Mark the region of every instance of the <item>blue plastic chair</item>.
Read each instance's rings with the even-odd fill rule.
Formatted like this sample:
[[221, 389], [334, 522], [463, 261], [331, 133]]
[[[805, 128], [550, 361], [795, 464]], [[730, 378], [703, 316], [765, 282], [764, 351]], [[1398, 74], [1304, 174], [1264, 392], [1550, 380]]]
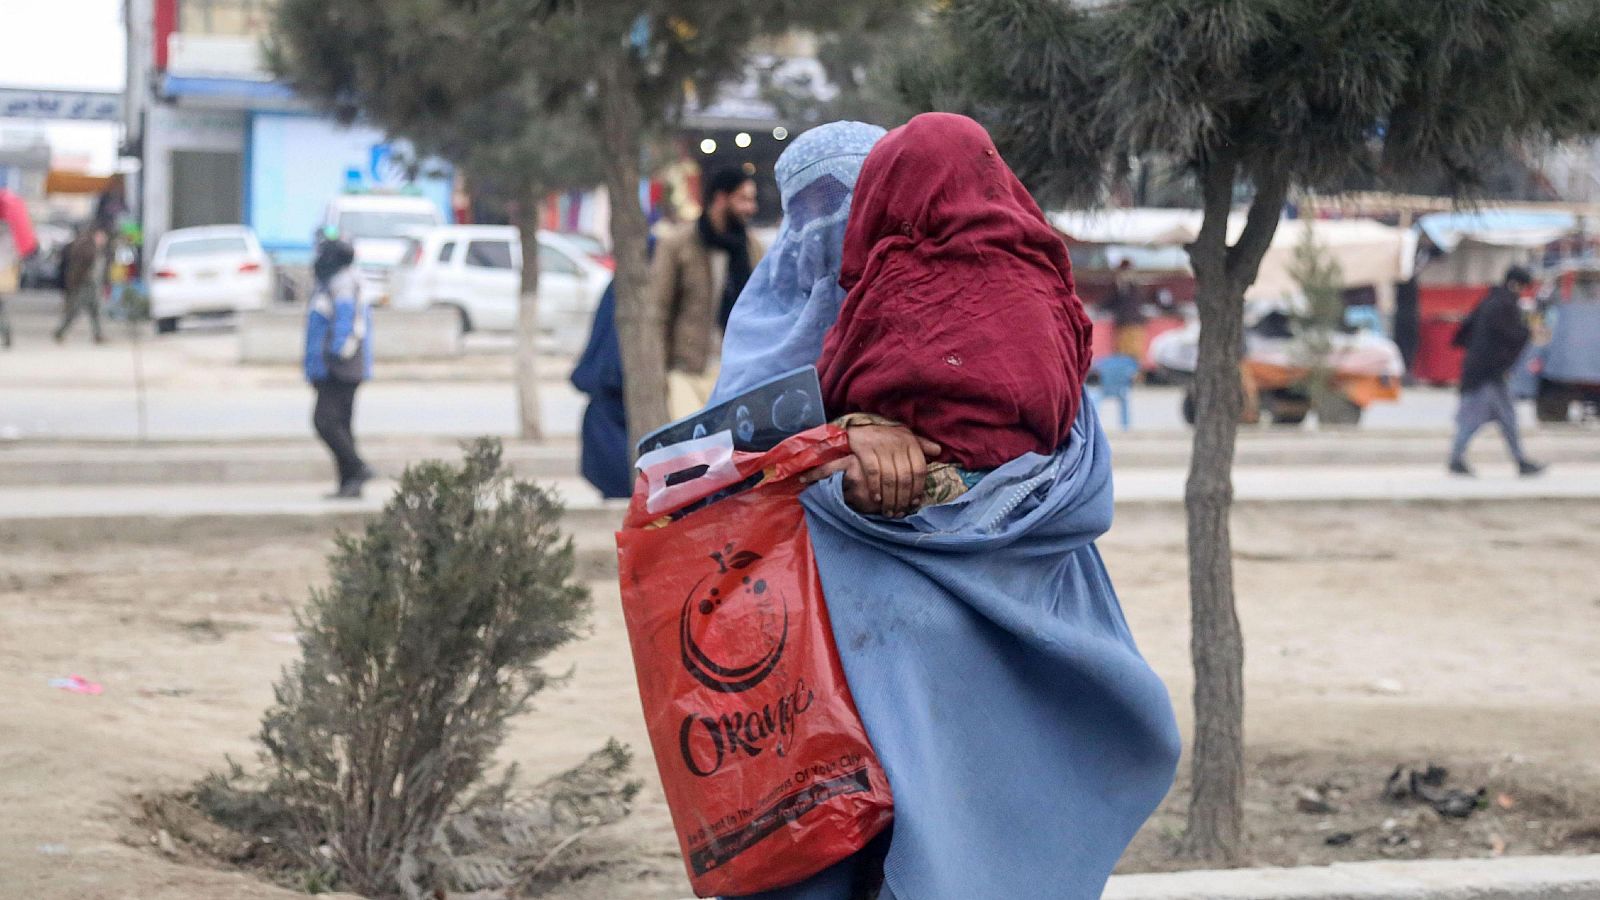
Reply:
[[1375, 307], [1369, 306], [1353, 306], [1346, 309], [1344, 315], [1344, 320], [1347, 327], [1374, 332], [1379, 335], [1386, 335], [1382, 317]]
[[1106, 399], [1113, 398], [1119, 402], [1121, 430], [1128, 431], [1131, 424], [1131, 390], [1140, 371], [1140, 362], [1129, 355], [1113, 355], [1097, 361], [1092, 368], [1099, 378], [1098, 387], [1095, 391], [1094, 398], [1097, 405]]

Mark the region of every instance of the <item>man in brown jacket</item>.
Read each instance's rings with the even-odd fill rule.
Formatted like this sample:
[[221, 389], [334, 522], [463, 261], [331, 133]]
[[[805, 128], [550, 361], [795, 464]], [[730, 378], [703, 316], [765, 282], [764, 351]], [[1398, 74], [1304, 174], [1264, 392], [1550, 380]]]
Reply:
[[721, 335], [735, 301], [763, 254], [763, 247], [746, 227], [758, 209], [755, 179], [741, 170], [717, 171], [706, 183], [703, 213], [697, 221], [680, 225], [658, 241], [651, 272], [651, 298], [663, 317], [668, 374], [669, 412], [674, 419], [692, 414], [705, 406], [718, 375]]
[[65, 303], [63, 319], [54, 336], [56, 342], [60, 344], [79, 313], [84, 312], [89, 317], [94, 343], [104, 343], [100, 319], [100, 296], [106, 277], [108, 260], [106, 232], [98, 226], [89, 226], [66, 248], [63, 284]]

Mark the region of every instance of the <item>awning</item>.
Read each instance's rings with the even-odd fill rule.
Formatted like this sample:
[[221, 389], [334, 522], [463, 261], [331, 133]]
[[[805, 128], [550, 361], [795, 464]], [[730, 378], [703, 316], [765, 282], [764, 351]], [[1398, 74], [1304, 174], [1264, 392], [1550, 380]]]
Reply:
[[1539, 248], [1573, 234], [1579, 229], [1579, 217], [1571, 213], [1511, 210], [1488, 210], [1468, 213], [1440, 213], [1427, 215], [1418, 219], [1417, 226], [1434, 244], [1446, 253], [1452, 252], [1465, 241], [1497, 247], [1516, 248]]
[[1192, 242], [1198, 236], [1203, 216], [1198, 210], [1172, 209], [1114, 209], [1105, 210], [1057, 212], [1047, 215], [1051, 224], [1071, 241], [1085, 243], [1155, 246], [1182, 245]]
[[107, 190], [115, 176], [96, 176], [78, 172], [53, 170], [48, 173], [46, 183], [46, 193], [52, 195], [98, 195]]
[[[1411, 278], [1416, 246], [1415, 233], [1367, 219], [1282, 219], [1248, 297], [1290, 296], [1300, 291], [1292, 274], [1294, 255], [1309, 225], [1316, 243], [1340, 266], [1346, 286], [1389, 286]], [[1198, 210], [1168, 209], [1121, 209], [1115, 210], [1051, 213], [1048, 220], [1071, 242], [1129, 246], [1180, 246], [1193, 242], [1198, 236], [1203, 217]], [[1246, 215], [1237, 212], [1229, 218], [1228, 241], [1235, 241], [1243, 231]]]
[[179, 76], [169, 74], [164, 77], [161, 85], [164, 96], [172, 98], [204, 99], [246, 102], [279, 102], [294, 101], [295, 95], [287, 85], [278, 82], [236, 78], [215, 77]]

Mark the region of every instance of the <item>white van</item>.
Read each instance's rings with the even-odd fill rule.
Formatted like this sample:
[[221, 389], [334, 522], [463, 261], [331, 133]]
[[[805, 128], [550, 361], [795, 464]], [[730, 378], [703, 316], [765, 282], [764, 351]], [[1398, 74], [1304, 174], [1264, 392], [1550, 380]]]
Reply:
[[[440, 226], [414, 237], [393, 275], [390, 293], [392, 306], [404, 309], [453, 308], [461, 315], [465, 330], [510, 331], [516, 328], [522, 258], [519, 230], [502, 226]], [[554, 336], [563, 348], [581, 347], [598, 301], [611, 280], [613, 273], [576, 243], [557, 233], [540, 231], [539, 315], [541, 331]]]
[[435, 203], [427, 198], [407, 195], [351, 194], [337, 197], [329, 202], [322, 227], [336, 229], [339, 237], [353, 245], [358, 276], [368, 302], [381, 305], [388, 302], [390, 274], [406, 253], [412, 236], [442, 224], [443, 216]]

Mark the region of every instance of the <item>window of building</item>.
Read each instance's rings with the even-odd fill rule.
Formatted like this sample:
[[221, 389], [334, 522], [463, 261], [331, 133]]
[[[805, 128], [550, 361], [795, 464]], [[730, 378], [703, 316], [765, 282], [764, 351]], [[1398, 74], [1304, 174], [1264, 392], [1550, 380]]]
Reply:
[[178, 0], [178, 31], [185, 34], [238, 36], [264, 36], [268, 32], [271, 15], [279, 0]]

